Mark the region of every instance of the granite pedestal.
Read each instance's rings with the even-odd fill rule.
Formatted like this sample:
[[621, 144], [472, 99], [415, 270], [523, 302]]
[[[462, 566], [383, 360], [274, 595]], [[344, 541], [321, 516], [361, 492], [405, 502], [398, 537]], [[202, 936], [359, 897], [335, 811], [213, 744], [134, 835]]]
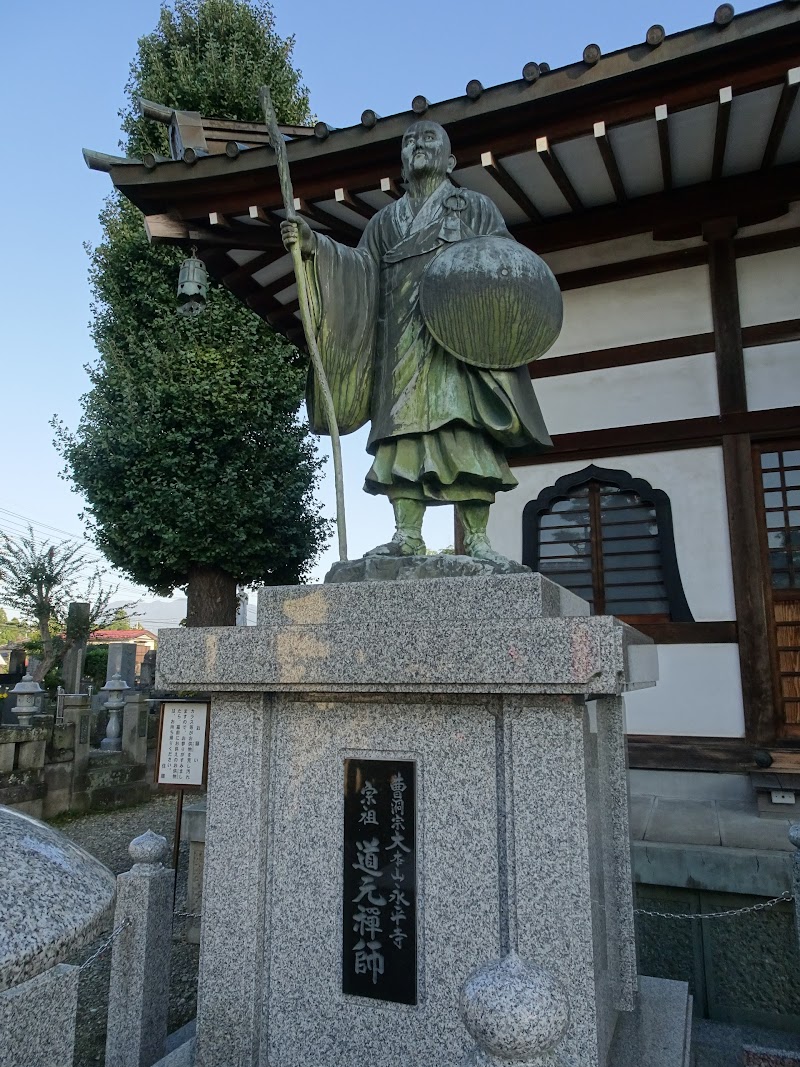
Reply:
[[[160, 631], [159, 685], [211, 692], [212, 710], [196, 1058], [199, 1067], [229, 1064], [304, 1067], [311, 1061], [357, 1067], [365, 1064], [457, 1065], [472, 1043], [459, 1015], [459, 993], [468, 974], [481, 964], [513, 953], [549, 971], [568, 992], [570, 1022], [557, 1054], [571, 1067], [612, 1067], [611, 1043], [620, 1013], [632, 1014], [637, 1002], [622, 693], [654, 683], [658, 669], [651, 641], [611, 617], [589, 617], [586, 603], [537, 574], [502, 576], [262, 589], [257, 627]], [[417, 951], [415, 1004], [345, 993], [341, 987], [353, 962], [342, 949], [354, 909], [343, 902], [344, 761], [348, 760], [413, 760], [416, 778]]]

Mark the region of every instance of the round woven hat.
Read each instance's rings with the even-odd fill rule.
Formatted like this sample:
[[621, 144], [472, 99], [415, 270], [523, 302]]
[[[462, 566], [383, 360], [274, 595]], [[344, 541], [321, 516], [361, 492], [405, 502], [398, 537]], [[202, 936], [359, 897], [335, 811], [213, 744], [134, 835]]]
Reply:
[[553, 345], [561, 330], [563, 309], [561, 293], [553, 273], [540, 257], [514, 240], [497, 237], [477, 237], [450, 244], [431, 261], [423, 275], [420, 292], [421, 312], [426, 325], [438, 343], [459, 359], [471, 365], [487, 369], [506, 370], [521, 366], [539, 357]]

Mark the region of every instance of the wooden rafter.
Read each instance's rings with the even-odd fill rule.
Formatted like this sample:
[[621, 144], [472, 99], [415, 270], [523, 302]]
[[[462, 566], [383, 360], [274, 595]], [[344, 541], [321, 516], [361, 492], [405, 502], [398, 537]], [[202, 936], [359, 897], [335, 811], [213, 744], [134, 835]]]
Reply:
[[[249, 298], [247, 303], [256, 310], [262, 308], [268, 308], [272, 303], [276, 294], [290, 287], [294, 282], [294, 275], [292, 271], [291, 264], [289, 264], [287, 273], [265, 285], [258, 285], [257, 292], [252, 294], [252, 300], [258, 304], [258, 308]], [[280, 301], [276, 302], [280, 305]]]
[[669, 117], [667, 105], [660, 104], [655, 107], [655, 117], [664, 190], [669, 191], [673, 186], [672, 169], [671, 148], [669, 130]]
[[541, 136], [536, 138], [536, 150], [540, 159], [543, 163], [570, 207], [575, 212], [583, 211], [583, 205], [579, 197], [556, 155], [550, 146], [547, 136]]
[[780, 97], [767, 142], [761, 164], [761, 169], [767, 169], [773, 165], [794, 103], [800, 88], [800, 67], [795, 67], [787, 72], [782, 88]]
[[373, 207], [360, 197], [352, 193], [346, 188], [340, 187], [335, 190], [334, 197], [337, 203], [344, 206], [368, 220], [375, 214], [377, 209]]
[[205, 225], [181, 219], [171, 213], [146, 216], [144, 221], [149, 240], [154, 244], [206, 244], [210, 246], [234, 249], [264, 251], [283, 247], [279, 237], [275, 233], [269, 234], [264, 228], [242, 225]]
[[490, 150], [481, 154], [481, 164], [484, 170], [508, 195], [525, 213], [533, 221], [540, 221], [542, 216], [532, 201], [508, 172], [501, 160], [496, 159]]
[[361, 236], [362, 231], [355, 226], [342, 220], [326, 211], [315, 203], [296, 196], [294, 203], [295, 210], [306, 217], [330, 229], [335, 236], [346, 243], [357, 243]]
[[258, 221], [266, 225], [274, 227], [278, 221], [268, 209], [260, 205], [249, 205], [248, 212], [250, 218]]
[[607, 174], [618, 203], [624, 203], [627, 199], [627, 195], [614, 152], [606, 128], [605, 121], [594, 122], [594, 136]]
[[720, 88], [719, 93], [715, 132], [713, 157], [711, 179], [715, 181], [721, 177], [725, 154], [727, 146], [727, 139], [732, 105], [733, 91], [731, 86]]
[[380, 191], [394, 199], [399, 199], [404, 195], [403, 191], [398, 185], [395, 179], [388, 177], [380, 178]]
[[267, 309], [266, 313], [267, 317], [271, 323], [278, 324], [286, 322], [294, 318], [295, 314], [299, 309], [299, 300], [293, 299], [282, 305], [279, 301], [273, 301], [272, 305]]
[[284, 308], [288, 308], [292, 301], [283, 305], [270, 290], [274, 288], [278, 291], [288, 288], [294, 283], [294, 275], [288, 275], [272, 286], [262, 287], [256, 292], [247, 297], [245, 302], [254, 311], [263, 317], [269, 317], [271, 321], [279, 321]]
[[257, 292], [261, 287], [253, 279], [253, 275], [279, 258], [273, 251], [262, 253], [234, 270], [223, 275], [221, 281], [224, 287], [236, 293], [241, 292], [244, 287], [249, 291], [254, 288]]

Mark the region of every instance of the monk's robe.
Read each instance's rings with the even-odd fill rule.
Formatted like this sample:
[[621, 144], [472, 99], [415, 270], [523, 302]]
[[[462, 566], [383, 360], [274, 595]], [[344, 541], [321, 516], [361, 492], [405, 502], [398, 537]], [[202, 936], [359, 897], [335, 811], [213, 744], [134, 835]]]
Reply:
[[[420, 308], [420, 286], [426, 266], [448, 243], [478, 236], [511, 237], [497, 208], [489, 198], [445, 180], [415, 214], [408, 194], [381, 209], [369, 221], [356, 249], [344, 246], [316, 232], [316, 254], [305, 262], [320, 353], [330, 382], [341, 433], [348, 433], [372, 420], [367, 449], [375, 459], [363, 486], [368, 493], [417, 499], [430, 504], [493, 500], [496, 492], [513, 488], [517, 484], [505, 456], [515, 449], [543, 450], [551, 445], [526, 367], [494, 371], [468, 365], [443, 348], [427, 330]], [[312, 374], [307, 395], [311, 427], [322, 434], [328, 432], [319, 390]]]

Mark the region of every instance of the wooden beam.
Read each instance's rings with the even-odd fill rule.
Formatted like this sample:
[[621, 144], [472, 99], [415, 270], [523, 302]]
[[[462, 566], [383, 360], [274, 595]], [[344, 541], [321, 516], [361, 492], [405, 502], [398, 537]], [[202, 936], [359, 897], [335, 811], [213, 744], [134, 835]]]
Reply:
[[651, 769], [745, 773], [756, 768], [754, 760], [754, 746], [746, 741], [738, 739], [724, 739], [708, 737], [637, 735], [628, 735], [627, 742], [629, 767], [633, 769]]
[[733, 91], [731, 86], [720, 88], [716, 120], [713, 159], [711, 177], [712, 181], [716, 181], [721, 177], [727, 143], [727, 138], [731, 112]]
[[655, 107], [655, 116], [658, 138], [659, 150], [664, 190], [669, 192], [673, 183], [670, 139], [669, 132], [669, 118], [667, 106], [661, 103]]
[[531, 378], [538, 379], [639, 364], [708, 353], [714, 350], [714, 333], [681, 336], [670, 339], [641, 343], [536, 360], [528, 365]]
[[385, 177], [380, 179], [380, 190], [389, 196], [393, 199], [400, 199], [404, 194], [403, 190], [399, 187], [393, 178]]
[[299, 301], [295, 298], [283, 305], [278, 301], [274, 301], [270, 307], [266, 312], [267, 319], [272, 323], [278, 324], [294, 318], [295, 314], [299, 309]]
[[647, 622], [640, 619], [633, 624], [637, 630], [652, 638], [656, 644], [697, 644], [736, 643], [738, 639], [737, 625], [735, 621], [697, 622]]
[[344, 206], [368, 220], [372, 218], [377, 210], [361, 198], [352, 193], [345, 188], [336, 188], [334, 195], [336, 202]]
[[700, 236], [704, 221], [710, 218], [727, 216], [738, 217], [740, 226], [747, 224], [748, 212], [762, 212], [769, 206], [780, 213], [785, 204], [797, 199], [797, 191], [800, 186], [800, 163], [791, 163], [773, 167], [767, 172], [757, 172], [726, 177], [721, 180], [630, 199], [624, 205], [612, 204], [585, 211], [581, 215], [566, 213], [538, 224], [524, 223], [510, 228], [514, 236], [540, 254], [653, 231], [667, 219], [682, 220], [685, 227], [693, 226], [693, 232]]
[[735, 252], [733, 238], [736, 231], [735, 219], [719, 219], [704, 226], [704, 237], [708, 243], [709, 259], [709, 273], [720, 413], [724, 415], [747, 411], [747, 402]]
[[171, 213], [148, 215], [144, 217], [144, 225], [148, 240], [152, 244], [172, 244], [189, 240], [189, 225], [177, 216]]
[[299, 212], [307, 218], [315, 221], [331, 230], [331, 236], [349, 243], [356, 243], [360, 240], [362, 231], [349, 223], [345, 222], [321, 208], [317, 204], [307, 201], [302, 198], [296, 197], [294, 201], [295, 210]]
[[628, 199], [615, 155], [606, 130], [606, 125], [604, 121], [594, 122], [594, 137], [606, 171], [618, 203], [623, 203]]
[[727, 504], [734, 597], [739, 639], [739, 654], [746, 739], [752, 744], [767, 744], [775, 739], [777, 728], [770, 655], [769, 629], [764, 577], [762, 573], [760, 517], [757, 512], [756, 497], [762, 491], [753, 468], [751, 437], [747, 432], [722, 436], [722, 448]]
[[719, 445], [726, 434], [748, 434], [755, 440], [772, 440], [790, 435], [797, 436], [800, 425], [800, 406], [752, 411], [729, 416], [706, 416], [697, 418], [559, 434], [553, 437], [554, 447], [546, 452], [517, 452], [509, 454], [508, 461], [511, 466], [527, 466], [584, 459], [590, 457], [619, 455], [634, 452], [646, 453], [714, 444]]
[[[295, 278], [290, 266], [289, 272], [281, 277], [264, 286], [259, 286], [257, 291], [245, 299], [247, 305], [259, 314], [268, 314], [270, 309], [275, 307], [276, 302], [274, 298], [276, 294], [288, 288], [295, 283]], [[278, 306], [284, 306], [277, 302]]]
[[246, 263], [223, 275], [220, 280], [223, 286], [238, 295], [251, 291], [257, 291], [262, 287], [253, 279], [253, 275], [280, 257], [271, 251], [262, 253]]
[[536, 138], [536, 150], [540, 159], [543, 163], [567, 202], [575, 213], [583, 211], [583, 205], [578, 196], [563, 168], [550, 146], [546, 136], [541, 136]]
[[532, 201], [507, 171], [500, 160], [496, 160], [492, 153], [488, 151], [481, 154], [481, 164], [484, 170], [526, 214], [532, 221], [541, 221], [542, 216]]
[[220, 212], [213, 211], [209, 213], [209, 225], [230, 229], [231, 227], [231, 222], [227, 216]]
[[782, 89], [761, 164], [761, 169], [767, 169], [773, 165], [795, 100], [800, 89], [800, 67], [795, 67], [788, 71]]
[[249, 217], [271, 227], [275, 227], [279, 221], [269, 210], [262, 206], [258, 205], [250, 205], [248, 209]]
[[670, 252], [570, 271], [559, 273], [556, 277], [562, 292], [611, 282], [652, 275], [707, 263], [707, 250], [704, 245], [696, 248], [680, 249]]
[[[713, 353], [715, 345], [715, 333], [703, 333], [579, 353], [533, 361], [528, 366], [531, 378], [540, 379], [625, 366], [637, 365], [664, 360]], [[742, 330], [742, 342], [745, 347], [763, 346], [800, 340], [800, 318], [750, 326]]]

